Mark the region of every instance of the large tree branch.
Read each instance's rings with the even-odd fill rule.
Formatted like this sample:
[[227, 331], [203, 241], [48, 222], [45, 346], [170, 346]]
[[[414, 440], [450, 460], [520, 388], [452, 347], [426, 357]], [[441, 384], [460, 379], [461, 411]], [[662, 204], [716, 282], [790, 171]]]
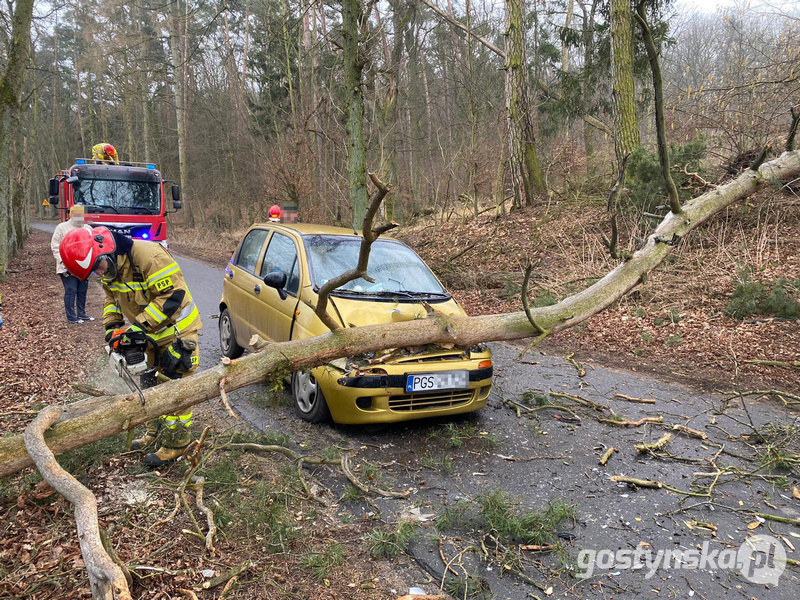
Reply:
[[[219, 380], [225, 376], [228, 391], [265, 380], [274, 372], [281, 370], [291, 371], [323, 364], [337, 358], [390, 348], [436, 344], [452, 344], [466, 348], [480, 342], [527, 338], [537, 333], [523, 310], [515, 313], [474, 317], [450, 317], [435, 313], [426, 318], [399, 323], [341, 329], [316, 338], [271, 344], [258, 353], [196, 374], [188, 378], [162, 384], [145, 391], [146, 405], [141, 407], [138, 397], [130, 394], [110, 397], [91, 398], [64, 406], [45, 436], [53, 452], [64, 452], [110, 436], [163, 414], [181, 414], [181, 410], [219, 396]], [[748, 170], [732, 181], [687, 202], [681, 215], [669, 213], [633, 257], [621, 264], [592, 286], [551, 306], [530, 309], [531, 316], [542, 330], [559, 331], [581, 322], [612, 304], [641, 282], [642, 278], [665, 259], [672, 247], [662, 241], [679, 239], [731, 205], [748, 197], [768, 181], [788, 180], [800, 175], [800, 151], [793, 151], [766, 163], [757, 171]], [[0, 438], [0, 479], [33, 464], [21, 435]]]
[[107, 600], [132, 600], [123, 571], [108, 555], [102, 545], [98, 522], [97, 502], [93, 493], [80, 483], [59, 465], [53, 453], [44, 441], [44, 434], [60, 415], [62, 410], [61, 406], [48, 406], [25, 428], [24, 439], [28, 453], [46, 482], [74, 505], [79, 543], [88, 574], [93, 598]]
[[368, 281], [373, 282], [367, 273], [368, 262], [372, 243], [383, 233], [397, 227], [396, 223], [392, 222], [384, 224], [374, 229], [372, 227], [373, 221], [382, 201], [390, 189], [373, 173], [369, 173], [370, 178], [377, 189], [372, 197], [363, 221], [362, 232], [362, 239], [356, 268], [348, 270], [340, 275], [329, 280], [320, 288], [315, 313], [320, 319], [332, 332], [342, 327], [327, 313], [328, 298], [330, 293], [349, 282], [359, 278], [363, 278]]
[[[466, 33], [506, 62], [507, 58], [506, 53], [501, 49], [483, 37], [477, 34], [467, 26], [453, 18], [429, 0], [418, 0], [433, 11], [451, 26]], [[601, 131], [610, 136], [614, 134], [612, 128], [600, 120], [590, 115], [586, 114], [580, 117], [589, 125]], [[543, 81], [537, 78], [534, 83], [545, 95], [558, 102], [563, 101], [563, 96], [554, 91]]]

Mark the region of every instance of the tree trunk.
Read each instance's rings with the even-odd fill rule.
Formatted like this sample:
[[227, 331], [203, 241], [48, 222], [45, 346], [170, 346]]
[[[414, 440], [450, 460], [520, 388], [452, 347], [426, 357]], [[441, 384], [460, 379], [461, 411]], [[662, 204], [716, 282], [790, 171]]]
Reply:
[[[563, 72], [567, 72], [569, 69], [569, 48], [567, 44], [562, 42], [561, 61], [561, 68]], [[575, 0], [568, 0], [567, 7], [567, 11], [565, 19], [564, 29], [567, 30], [570, 28], [573, 15]]]
[[639, 0], [636, 10], [636, 19], [641, 30], [651, 69], [653, 83], [656, 132], [660, 166], [667, 191], [671, 211], [677, 214], [682, 210], [678, 191], [670, 172], [669, 148], [666, 141], [663, 89], [661, 70], [658, 57], [658, 51], [650, 28], [646, 18], [645, 0]]
[[9, 40], [6, 63], [0, 81], [0, 281], [4, 278], [8, 263], [15, 250], [14, 229], [14, 190], [13, 179], [17, 171], [13, 155], [19, 134], [22, 91], [29, 55], [31, 37], [30, 33], [34, 0], [17, 0], [12, 19], [11, 39]]
[[[183, 409], [219, 396], [219, 382], [224, 377], [228, 391], [268, 379], [272, 373], [293, 371], [323, 364], [336, 358], [398, 347], [418, 347], [430, 344], [453, 344], [459, 347], [469, 347], [479, 342], [522, 339], [537, 333], [524, 311], [514, 313], [473, 317], [448, 317], [435, 312], [427, 318], [397, 323], [342, 329], [316, 338], [271, 344], [260, 352], [201, 372], [185, 379], [173, 381], [145, 390], [146, 405], [142, 406], [136, 394], [92, 398], [65, 405], [45, 436], [49, 447], [56, 453], [72, 450], [110, 436], [164, 414], [180, 414]], [[645, 275], [661, 263], [673, 247], [661, 241], [682, 237], [731, 205], [748, 197], [765, 184], [797, 177], [800, 173], [800, 151], [792, 151], [762, 165], [758, 171], [747, 171], [734, 180], [688, 202], [680, 215], [668, 214], [639, 250], [592, 286], [551, 306], [531, 309], [531, 316], [538, 328], [554, 332], [574, 326], [611, 305], [640, 283]], [[21, 435], [0, 438], [0, 479], [32, 465]]]
[[348, 173], [350, 202], [352, 207], [352, 225], [354, 229], [360, 226], [366, 213], [368, 202], [366, 182], [366, 170], [364, 126], [364, 104], [362, 86], [362, 72], [364, 63], [359, 50], [359, 29], [363, 16], [361, 0], [342, 0], [342, 51], [344, 63], [344, 79], [347, 107], [347, 120], [346, 124], [348, 155]]
[[632, 14], [629, 0], [611, 0], [610, 26], [611, 40], [611, 66], [613, 83], [612, 92], [614, 103], [614, 115], [616, 131], [615, 146], [618, 162], [627, 154], [631, 152], [641, 144], [635, 110], [635, 99], [632, 39]]
[[530, 112], [525, 45], [525, 31], [523, 11], [523, 0], [506, 0], [505, 20], [506, 58], [505, 92], [506, 98], [506, 114], [508, 125], [508, 136], [509, 156], [514, 194], [514, 205], [519, 208], [525, 205], [532, 205], [535, 196], [547, 193], [534, 142], [534, 130]]
[[170, 18], [170, 31], [169, 42], [173, 65], [173, 94], [175, 109], [180, 183], [184, 205], [186, 207], [187, 225], [192, 228], [195, 224], [195, 217], [194, 210], [191, 200], [187, 201], [187, 163], [186, 154], [185, 109], [186, 67], [185, 58], [182, 54], [180, 40], [180, 24], [178, 20], [181, 14], [179, 1], [176, 8]]

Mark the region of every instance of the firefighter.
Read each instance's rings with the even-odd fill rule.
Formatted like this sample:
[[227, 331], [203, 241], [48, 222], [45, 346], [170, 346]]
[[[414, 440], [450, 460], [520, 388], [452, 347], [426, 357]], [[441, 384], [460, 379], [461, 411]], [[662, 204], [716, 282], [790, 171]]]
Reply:
[[52, 236], [50, 246], [56, 262], [56, 273], [60, 276], [64, 289], [64, 300], [66, 316], [69, 323], [78, 324], [88, 321], [94, 321], [94, 317], [87, 316], [85, 307], [88, 285], [88, 281], [82, 281], [68, 272], [61, 259], [59, 251], [60, 242], [68, 232], [78, 228], [84, 228], [91, 233], [92, 228], [84, 222], [84, 207], [80, 205], [72, 205], [69, 212], [69, 219], [57, 225]]
[[271, 222], [281, 222], [281, 208], [276, 204], [271, 206], [268, 212], [268, 220]]
[[[187, 287], [178, 264], [161, 244], [140, 240], [133, 240], [119, 233], [111, 233], [106, 227], [97, 227], [91, 232], [81, 229], [70, 231], [61, 242], [60, 253], [66, 269], [83, 281], [93, 272], [101, 279], [105, 293], [103, 320], [106, 331], [106, 341], [119, 334], [126, 317], [130, 324], [126, 329], [132, 332], [142, 331], [155, 341], [159, 349], [159, 371], [171, 379], [178, 379], [191, 374], [197, 369], [199, 357], [198, 333], [202, 326], [198, 310]], [[160, 467], [179, 458], [191, 441], [192, 412], [180, 415], [164, 415], [147, 423], [145, 434], [135, 440], [130, 448], [145, 450], [155, 446], [155, 441], [160, 440], [158, 451], [145, 454], [144, 461], [150, 467]], [[142, 387], [149, 387], [156, 382], [142, 379]], [[149, 353], [150, 365], [154, 360], [152, 349]]]
[[112, 162], [115, 164], [119, 164], [119, 159], [117, 151], [113, 145], [105, 143], [100, 143], [92, 146], [92, 159], [99, 161]]

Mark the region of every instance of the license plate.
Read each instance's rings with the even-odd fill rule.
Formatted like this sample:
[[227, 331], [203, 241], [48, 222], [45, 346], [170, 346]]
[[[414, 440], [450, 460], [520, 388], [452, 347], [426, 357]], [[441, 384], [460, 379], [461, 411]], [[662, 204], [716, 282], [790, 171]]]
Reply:
[[464, 389], [468, 387], [468, 371], [465, 370], [461, 371], [454, 371], [434, 373], [408, 374], [405, 389], [406, 392], [418, 392], [435, 390], [456, 389]]

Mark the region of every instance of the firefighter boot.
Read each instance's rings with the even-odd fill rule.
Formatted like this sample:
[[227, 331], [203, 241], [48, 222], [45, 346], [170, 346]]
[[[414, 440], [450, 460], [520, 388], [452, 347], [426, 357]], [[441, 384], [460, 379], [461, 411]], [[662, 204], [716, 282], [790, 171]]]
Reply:
[[146, 429], [144, 435], [133, 440], [131, 444], [131, 450], [142, 450], [149, 449], [156, 441], [161, 425], [161, 419], [154, 419], [146, 423]]
[[144, 457], [144, 461], [147, 466], [158, 468], [173, 462], [181, 456], [191, 441], [191, 433], [188, 427], [178, 425], [173, 428], [166, 428], [162, 436], [161, 447], [154, 453], [149, 453]]

